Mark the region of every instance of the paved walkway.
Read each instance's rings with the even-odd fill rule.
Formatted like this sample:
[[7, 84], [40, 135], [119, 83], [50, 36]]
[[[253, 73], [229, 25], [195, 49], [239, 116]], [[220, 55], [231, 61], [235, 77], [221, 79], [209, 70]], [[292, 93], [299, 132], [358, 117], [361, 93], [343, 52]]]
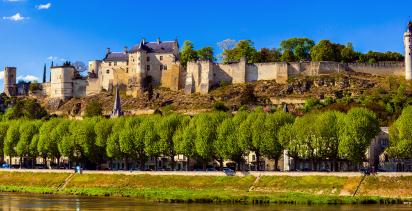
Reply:
[[[225, 172], [214, 172], [180, 171], [157, 171], [159, 172], [151, 171], [94, 171], [86, 170], [81, 173], [86, 174], [113, 174], [136, 175], [169, 175], [192, 176], [226, 176]], [[359, 172], [268, 172], [264, 171], [260, 172], [254, 171], [248, 172], [237, 172], [235, 176], [243, 176], [252, 175], [257, 177], [264, 176], [297, 176], [295, 177], [304, 176], [328, 176], [349, 177], [362, 176], [363, 174]], [[70, 174], [74, 173], [74, 170], [60, 170], [38, 169], [0, 169], [0, 172], [22, 172], [45, 173], [63, 173]], [[384, 172], [376, 174], [379, 176], [394, 177], [403, 176], [412, 176], [412, 172]]]

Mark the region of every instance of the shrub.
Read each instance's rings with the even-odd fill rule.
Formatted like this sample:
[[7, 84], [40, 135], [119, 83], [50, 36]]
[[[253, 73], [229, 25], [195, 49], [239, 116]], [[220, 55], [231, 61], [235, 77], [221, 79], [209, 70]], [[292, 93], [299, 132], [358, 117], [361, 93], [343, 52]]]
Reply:
[[100, 102], [96, 100], [94, 100], [87, 104], [87, 105], [85, 109], [85, 117], [88, 117], [101, 116], [103, 111], [102, 106]]
[[229, 111], [229, 108], [225, 106], [226, 105], [222, 102], [215, 102], [213, 105], [213, 110], [216, 111], [222, 111], [226, 112]]

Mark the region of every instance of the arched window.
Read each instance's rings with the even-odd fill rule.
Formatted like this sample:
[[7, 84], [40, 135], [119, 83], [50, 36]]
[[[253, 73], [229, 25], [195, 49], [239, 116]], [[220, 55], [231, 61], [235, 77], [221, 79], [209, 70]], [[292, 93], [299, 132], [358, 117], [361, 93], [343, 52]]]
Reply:
[[106, 73], [109, 74], [110, 72], [110, 70], [106, 70]]

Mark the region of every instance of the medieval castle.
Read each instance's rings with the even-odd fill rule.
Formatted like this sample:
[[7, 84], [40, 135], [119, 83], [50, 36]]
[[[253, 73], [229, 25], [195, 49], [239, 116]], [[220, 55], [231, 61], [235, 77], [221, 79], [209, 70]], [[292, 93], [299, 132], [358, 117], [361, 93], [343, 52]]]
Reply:
[[[177, 41], [163, 41], [159, 39], [155, 42], [147, 42], [143, 39], [139, 44], [134, 46], [130, 49], [126, 48], [121, 52], [112, 52], [109, 47], [103, 60], [89, 61], [88, 73], [86, 77], [80, 75], [76, 68], [68, 64], [61, 66], [55, 66], [51, 68], [51, 77], [50, 82], [41, 83], [41, 94], [51, 98], [67, 99], [95, 95], [105, 90], [112, 91], [114, 86], [119, 86], [126, 91], [126, 95], [134, 96], [148, 87], [158, 86], [168, 88], [172, 90], [183, 90], [187, 93], [208, 93], [211, 87], [218, 85], [223, 82], [228, 83], [241, 83], [265, 80], [275, 80], [279, 83], [285, 83], [289, 78], [299, 75], [305, 75], [312, 76], [351, 71], [366, 73], [374, 75], [390, 75], [403, 76], [408, 80], [412, 80], [412, 21], [404, 35], [405, 53], [405, 62], [383, 62], [372, 64], [326, 62], [296, 62], [292, 63], [286, 62], [248, 64], [243, 58], [240, 62], [229, 64], [216, 63], [209, 61], [201, 61], [189, 62], [186, 68], [182, 67], [179, 61], [179, 45]], [[16, 84], [16, 67], [6, 67], [4, 73], [4, 93], [10, 96], [14, 96], [27, 94], [26, 87]]]

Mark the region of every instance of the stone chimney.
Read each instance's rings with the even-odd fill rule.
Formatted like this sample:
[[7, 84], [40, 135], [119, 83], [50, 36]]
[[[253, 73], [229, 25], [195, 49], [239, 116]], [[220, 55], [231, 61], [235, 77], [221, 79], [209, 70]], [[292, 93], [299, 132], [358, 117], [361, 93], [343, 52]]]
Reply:
[[106, 49], [106, 54], [110, 54], [111, 53], [111, 49], [109, 48]]
[[161, 42], [160, 38], [157, 38], [157, 43], [160, 44]]
[[128, 47], [126, 45], [124, 48], [124, 53], [128, 53]]

